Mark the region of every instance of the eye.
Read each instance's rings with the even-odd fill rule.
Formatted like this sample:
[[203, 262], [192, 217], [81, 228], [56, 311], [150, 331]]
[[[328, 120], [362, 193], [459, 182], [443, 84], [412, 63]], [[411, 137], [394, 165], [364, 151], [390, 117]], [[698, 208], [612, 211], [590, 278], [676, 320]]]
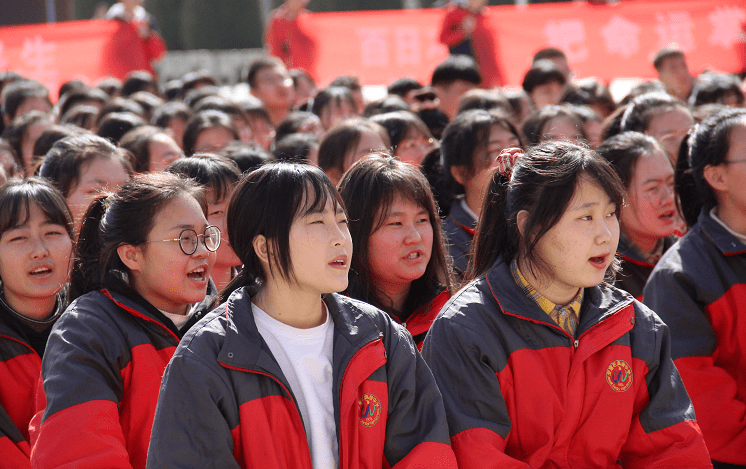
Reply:
[[580, 217], [581, 220], [588, 221], [592, 220], [592, 216], [590, 215], [585, 215]]
[[10, 242], [19, 242], [24, 240], [27, 238], [24, 236], [19, 235], [17, 236], [12, 237], [7, 241]]
[[616, 211], [616, 210], [613, 211], [607, 214], [607, 217], [613, 217], [615, 218], [617, 214]]
[[213, 217], [222, 216], [224, 213], [224, 211], [220, 210], [218, 211], [216, 211], [209, 213], [208, 217]]
[[60, 230], [51, 230], [46, 233], [44, 233], [48, 236], [59, 236], [63, 235], [63, 232]]
[[344, 219], [340, 219], [339, 222], [340, 223], [345, 225], [349, 225], [349, 220], [346, 218], [342, 218]]

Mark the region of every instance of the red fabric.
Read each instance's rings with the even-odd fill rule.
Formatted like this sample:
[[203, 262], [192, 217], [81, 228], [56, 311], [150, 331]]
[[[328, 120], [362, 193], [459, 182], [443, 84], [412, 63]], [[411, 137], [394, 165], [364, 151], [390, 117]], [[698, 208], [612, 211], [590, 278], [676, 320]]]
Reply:
[[[27, 442], [29, 440], [28, 425], [33, 415], [34, 405], [34, 391], [41, 374], [41, 358], [29, 347], [29, 353], [4, 361], [0, 362], [0, 404], [11, 418]], [[10, 337], [3, 337], [4, 340], [16, 340]]]
[[278, 57], [283, 61], [288, 69], [301, 68], [313, 75], [315, 53], [314, 34], [306, 31], [305, 20], [309, 10], [303, 10], [294, 18], [284, 5], [271, 12], [269, 19], [265, 28], [264, 41], [268, 53]]
[[486, 9], [476, 14], [451, 2], [445, 8], [446, 12], [441, 29], [439, 40], [449, 48], [453, 48], [467, 39], [460, 24], [468, 17], [472, 17], [475, 22], [475, 28], [470, 36], [472, 55], [479, 65], [483, 80], [482, 85], [485, 89], [503, 85], [503, 80], [498, 61], [496, 46], [497, 37], [493, 29], [493, 22], [491, 17], [494, 12]]
[[[406, 328], [414, 338], [421, 334], [426, 333], [437, 315], [450, 298], [450, 294], [447, 290], [443, 290], [440, 294], [435, 297], [432, 301], [418, 309], [415, 313], [410, 316], [405, 323]], [[424, 336], [415, 344], [420, 352], [424, 341]]]
[[14, 444], [8, 437], [0, 437], [0, 460], [0, 469], [30, 469], [29, 455], [30, 453], [27, 442], [23, 442], [19, 445]]

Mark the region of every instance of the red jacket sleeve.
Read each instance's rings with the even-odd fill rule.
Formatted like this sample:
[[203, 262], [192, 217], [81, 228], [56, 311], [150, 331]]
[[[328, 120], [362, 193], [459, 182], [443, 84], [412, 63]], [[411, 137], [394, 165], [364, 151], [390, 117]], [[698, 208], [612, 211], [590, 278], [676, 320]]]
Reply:
[[461, 27], [461, 23], [468, 14], [468, 12], [462, 8], [455, 6], [446, 7], [446, 14], [443, 21], [439, 38], [440, 42], [451, 48], [466, 40], [466, 35]]

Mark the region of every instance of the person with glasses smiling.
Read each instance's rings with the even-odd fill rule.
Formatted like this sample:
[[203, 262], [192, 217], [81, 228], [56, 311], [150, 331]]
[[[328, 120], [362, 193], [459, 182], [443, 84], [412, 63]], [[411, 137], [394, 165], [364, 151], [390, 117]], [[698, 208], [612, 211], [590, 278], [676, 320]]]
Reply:
[[37, 391], [36, 413], [30, 425], [32, 466], [43, 468], [70, 464], [80, 468], [144, 468], [162, 375], [181, 338], [208, 310], [213, 298], [207, 294], [210, 275], [221, 240], [220, 229], [208, 224], [205, 194], [192, 182], [167, 173], [149, 173], [134, 178], [113, 195], [97, 199], [88, 209], [80, 232], [70, 286], [71, 304], [52, 329], [42, 364], [42, 381]]
[[682, 201], [695, 206], [684, 209], [686, 214], [700, 208], [697, 221], [686, 234], [665, 253], [652, 272], [643, 292], [645, 304], [652, 308], [670, 328], [672, 355], [691, 399], [715, 468], [746, 467], [746, 374], [742, 371], [746, 359], [746, 320], [746, 189], [743, 182], [746, 177], [746, 109], [723, 110], [697, 125], [687, 141], [687, 154], [690, 165], [690, 175], [698, 197], [682, 197]]

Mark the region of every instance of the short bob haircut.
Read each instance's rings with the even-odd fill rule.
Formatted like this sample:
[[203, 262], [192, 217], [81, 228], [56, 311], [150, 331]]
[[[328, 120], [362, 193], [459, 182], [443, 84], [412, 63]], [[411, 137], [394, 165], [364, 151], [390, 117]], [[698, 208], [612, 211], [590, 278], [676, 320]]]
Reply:
[[330, 86], [320, 90], [314, 98], [311, 111], [314, 114], [321, 118], [324, 111], [332, 106], [339, 107], [346, 101], [351, 107], [357, 111], [356, 106], [349, 88], [342, 86]]
[[161, 135], [167, 135], [165, 131], [159, 127], [148, 125], [144, 125], [131, 130], [123, 135], [119, 143], [120, 147], [131, 152], [133, 156], [132, 160], [134, 172], [141, 173], [149, 171], [151, 159], [150, 149], [150, 145], [156, 136]]
[[523, 77], [522, 87], [529, 95], [536, 87], [550, 83], [555, 82], [563, 86], [567, 83], [567, 79], [555, 63], [547, 59], [543, 59], [535, 62]]
[[26, 223], [30, 217], [31, 203], [35, 204], [42, 212], [47, 220], [52, 223], [64, 227], [70, 239], [75, 240], [73, 217], [62, 194], [48, 182], [39, 178], [31, 177], [24, 180], [10, 180], [0, 188], [0, 204], [3, 208], [0, 212], [0, 236], [7, 231], [15, 227]]
[[[339, 184], [340, 193], [347, 207], [350, 231], [355, 249], [350, 268], [348, 292], [353, 297], [367, 302], [387, 312], [392, 313], [375, 287], [370, 266], [369, 237], [381, 227], [397, 196], [410, 200], [427, 210], [433, 230], [432, 254], [423, 277], [414, 281], [406, 304], [410, 313], [432, 299], [437, 293], [438, 286], [445, 286], [451, 294], [451, 272], [448, 253], [437, 207], [427, 180], [417, 167], [403, 162], [385, 153], [378, 152], [366, 156], [354, 164], [343, 177]], [[413, 304], [409, 299], [420, 300], [422, 304]]]
[[636, 167], [640, 157], [650, 154], [656, 151], [660, 152], [665, 155], [665, 151], [654, 138], [638, 132], [631, 131], [622, 133], [605, 140], [597, 150], [597, 153], [611, 163], [621, 180], [625, 189], [628, 189]]
[[[526, 259], [530, 268], [546, 272], [547, 265], [536, 253], [535, 246], [543, 236], [559, 222], [570, 203], [582, 178], [588, 178], [598, 185], [615, 205], [617, 216], [623, 203], [624, 187], [612, 165], [586, 147], [560, 141], [553, 141], [541, 144], [529, 150], [528, 154], [518, 159], [510, 179], [504, 177], [497, 170], [493, 171], [472, 246], [471, 263], [466, 275], [467, 283], [487, 273], [499, 257], [508, 262], [515, 258]], [[525, 209], [529, 214], [523, 234], [518, 230], [517, 219], [518, 213]], [[619, 261], [615, 260], [607, 271], [607, 280], [611, 280], [619, 267]]]
[[202, 189], [187, 179], [163, 172], [136, 175], [111, 196], [101, 196], [88, 207], [80, 230], [70, 284], [70, 293], [71, 301], [84, 294], [102, 288], [106, 288], [122, 292], [130, 292], [128, 269], [122, 261], [117, 251], [118, 247], [124, 244], [139, 246], [145, 243], [158, 215], [171, 201], [184, 194], [194, 197], [200, 205], [206, 217], [207, 206]]
[[418, 134], [427, 139], [433, 138], [431, 133], [426, 124], [415, 114], [409, 111], [397, 111], [377, 115], [370, 118], [371, 121], [379, 124], [386, 129], [394, 153], [401, 142]]
[[187, 158], [181, 158], [173, 162], [165, 171], [194, 180], [197, 184], [205, 188], [209, 195], [213, 195], [216, 201], [222, 201], [230, 194], [231, 190], [241, 178], [241, 174], [235, 162], [225, 157], [209, 153], [199, 153]]
[[587, 140], [587, 136], [583, 122], [579, 115], [568, 105], [550, 105], [535, 111], [526, 119], [522, 127], [522, 133], [525, 140], [529, 146], [537, 145], [542, 142], [545, 129], [550, 122], [556, 119], [562, 118], [570, 120], [576, 127], [578, 134], [583, 140]]
[[481, 110], [470, 110], [457, 115], [444, 130], [441, 145], [441, 158], [444, 180], [453, 186], [456, 193], [462, 193], [464, 188], [457, 184], [451, 174], [451, 167], [458, 166], [467, 168], [472, 177], [477, 170], [474, 159], [478, 151], [486, 149], [491, 129], [496, 126], [501, 127], [515, 135], [521, 147], [523, 147], [523, 140], [517, 129], [508, 119], [497, 114]]
[[282, 161], [265, 164], [248, 174], [237, 186], [229, 204], [227, 216], [227, 231], [231, 246], [243, 265], [241, 273], [233, 279], [221, 294], [221, 301], [225, 301], [232, 292], [241, 287], [249, 287], [250, 291], [266, 282], [267, 275], [254, 249], [253, 242], [256, 236], [263, 235], [271, 249], [269, 264], [270, 274], [277, 275], [290, 282], [295, 281], [290, 252], [289, 230], [296, 219], [316, 211], [323, 210], [329, 201], [335, 208], [344, 207], [344, 203], [329, 178], [317, 167], [306, 164], [286, 162]]
[[666, 93], [660, 92], [653, 92], [643, 94], [633, 99], [625, 110], [620, 123], [620, 129], [622, 132], [627, 131], [647, 132], [650, 123], [654, 117], [661, 113], [675, 109], [681, 109], [691, 114], [689, 107], [682, 101]]
[[183, 145], [184, 153], [188, 156], [192, 155], [195, 151], [195, 147], [199, 134], [204, 130], [215, 127], [221, 127], [231, 132], [234, 140], [239, 140], [239, 136], [237, 132], [231, 116], [221, 111], [213, 110], [206, 110], [194, 114], [188, 122], [183, 137]]
[[320, 144], [319, 150], [318, 163], [320, 168], [325, 171], [332, 169], [338, 170], [340, 174], [344, 173], [345, 157], [356, 150], [364, 132], [369, 132], [378, 133], [385, 144], [390, 145], [389, 138], [385, 129], [379, 124], [370, 121], [366, 119], [350, 119], [335, 126], [327, 132]]
[[45, 157], [39, 169], [39, 176], [48, 180], [67, 198], [77, 186], [83, 169], [93, 161], [100, 158], [118, 160], [128, 174], [132, 175], [132, 167], [129, 160], [124, 151], [103, 138], [87, 134], [80, 134], [63, 138], [54, 144]]

